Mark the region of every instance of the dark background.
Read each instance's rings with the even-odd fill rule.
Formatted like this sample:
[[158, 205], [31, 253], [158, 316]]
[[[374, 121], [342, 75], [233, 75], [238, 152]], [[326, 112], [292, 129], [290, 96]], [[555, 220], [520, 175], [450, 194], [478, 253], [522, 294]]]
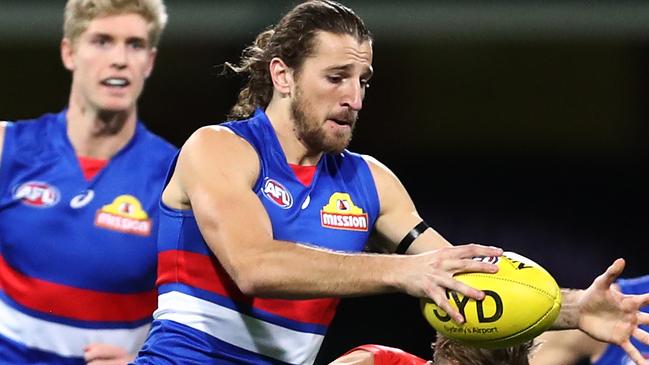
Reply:
[[[476, 242], [497, 245], [532, 258], [552, 272], [561, 286], [584, 288], [617, 257], [627, 258], [626, 277], [647, 273], [648, 182], [649, 46], [649, 3], [629, 1], [396, 1], [348, 1], [375, 34], [375, 75], [350, 149], [372, 155], [388, 165], [403, 181], [427, 222], [453, 243]], [[156, 68], [140, 102], [140, 115], [152, 130], [179, 146], [198, 126], [220, 122], [234, 101], [241, 80], [216, 76], [215, 65], [237, 60], [242, 48], [294, 3], [286, 1], [175, 1], [168, 1], [170, 23], [163, 38]], [[20, 119], [60, 110], [67, 102], [70, 77], [60, 63], [58, 52], [63, 1], [3, 0], [0, 7], [0, 119]], [[434, 333], [419, 312], [417, 300], [401, 294], [344, 300], [318, 359], [321, 364], [356, 345], [369, 342], [396, 346], [427, 358]]]

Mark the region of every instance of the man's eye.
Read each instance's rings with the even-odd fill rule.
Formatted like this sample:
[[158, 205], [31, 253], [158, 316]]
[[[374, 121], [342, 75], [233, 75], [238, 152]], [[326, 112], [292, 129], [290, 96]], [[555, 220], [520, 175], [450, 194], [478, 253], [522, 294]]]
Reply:
[[134, 49], [144, 49], [145, 47], [145, 46], [144, 42], [136, 41], [129, 43], [130, 47]]
[[341, 76], [333, 75], [329, 75], [331, 76], [327, 76], [328, 81], [332, 83], [339, 83], [341, 82], [343, 78]]

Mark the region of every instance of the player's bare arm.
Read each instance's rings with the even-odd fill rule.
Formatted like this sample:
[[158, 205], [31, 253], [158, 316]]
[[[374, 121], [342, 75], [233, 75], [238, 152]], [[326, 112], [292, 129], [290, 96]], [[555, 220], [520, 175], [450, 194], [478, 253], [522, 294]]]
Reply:
[[[438, 289], [440, 284], [476, 296], [470, 288], [462, 287], [445, 272], [443, 280], [436, 279], [429, 282], [425, 278], [438, 276], [435, 272], [445, 270], [457, 270], [461, 257], [500, 254], [498, 249], [470, 245], [447, 252], [443, 251], [413, 256], [344, 254], [294, 243], [273, 240], [270, 221], [260, 201], [251, 189], [259, 173], [258, 158], [253, 148], [241, 138], [222, 128], [203, 128], [195, 133], [182, 149], [174, 175], [163, 196], [165, 203], [173, 207], [187, 207], [189, 201], [206, 241], [228, 273], [243, 292], [251, 295], [287, 298], [308, 298], [326, 296], [348, 296], [389, 292], [400, 290], [419, 297], [429, 296], [431, 286]], [[469, 260], [469, 270], [488, 271], [490, 266]], [[422, 279], [410, 280], [415, 274]]]
[[563, 330], [561, 331], [547, 331], [538, 337], [539, 347], [530, 358], [530, 365], [576, 364], [581, 359], [587, 358], [594, 360], [601, 355], [607, 344], [595, 340], [583, 332], [578, 330]]

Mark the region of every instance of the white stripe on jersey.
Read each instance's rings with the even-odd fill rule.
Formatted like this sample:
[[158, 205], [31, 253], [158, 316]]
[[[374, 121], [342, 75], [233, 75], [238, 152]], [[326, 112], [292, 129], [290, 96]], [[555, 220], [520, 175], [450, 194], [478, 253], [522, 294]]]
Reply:
[[133, 354], [137, 352], [145, 340], [151, 325], [148, 323], [133, 329], [87, 329], [51, 322], [30, 316], [17, 310], [0, 300], [0, 334], [14, 341], [22, 344], [30, 348], [51, 352], [64, 357], [84, 357], [84, 347], [92, 343], [102, 343], [118, 346]]
[[179, 292], [173, 291], [159, 295], [158, 302], [158, 309], [154, 314], [154, 318], [158, 320], [171, 320], [185, 325], [210, 335], [220, 340], [244, 349], [292, 364], [312, 364], [325, 336], [317, 334], [301, 332], [266, 322], [214, 303]]

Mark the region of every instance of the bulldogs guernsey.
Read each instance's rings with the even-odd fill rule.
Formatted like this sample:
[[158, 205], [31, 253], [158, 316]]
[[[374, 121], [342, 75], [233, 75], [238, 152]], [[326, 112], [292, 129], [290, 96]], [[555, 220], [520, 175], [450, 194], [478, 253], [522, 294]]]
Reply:
[[[137, 364], [169, 364], [176, 363], [199, 364], [312, 364], [335, 312], [339, 299], [286, 300], [253, 298], [242, 294], [211, 252], [201, 235], [192, 212], [174, 210], [162, 205], [159, 238], [159, 269], [158, 276], [159, 306], [154, 315], [153, 329], [140, 354]], [[338, 251], [357, 252], [363, 249], [379, 212], [378, 195], [368, 166], [362, 157], [346, 151], [336, 155], [323, 155], [318, 164], [311, 184], [307, 187], [300, 182], [287, 162], [272, 126], [263, 111], [257, 110], [252, 119], [221, 124], [248, 141], [256, 150], [260, 158], [260, 175], [253, 189], [263, 204], [271, 220], [275, 239], [309, 244]]]
[[84, 346], [96, 342], [117, 345], [134, 354], [146, 337], [155, 307], [156, 237], [158, 204], [165, 173], [176, 149], [138, 124], [134, 136], [90, 182], [85, 179], [67, 135], [65, 112], [49, 114], [36, 119], [7, 125], [0, 169], [0, 364], [83, 364]]
[[[634, 363], [626, 354], [626, 353], [621, 347], [613, 345], [608, 345], [602, 356], [592, 365], [633, 365]], [[619, 286], [622, 293], [627, 294], [634, 294], [636, 295], [643, 294], [649, 291], [649, 275], [630, 279], [621, 279], [616, 282]], [[642, 343], [633, 338], [632, 339], [633, 345], [638, 349], [645, 359], [649, 359], [649, 346]], [[649, 313], [649, 306], [646, 306], [640, 309], [645, 313]], [[649, 331], [649, 326], [645, 325], [641, 325], [641, 329], [645, 331]]]

